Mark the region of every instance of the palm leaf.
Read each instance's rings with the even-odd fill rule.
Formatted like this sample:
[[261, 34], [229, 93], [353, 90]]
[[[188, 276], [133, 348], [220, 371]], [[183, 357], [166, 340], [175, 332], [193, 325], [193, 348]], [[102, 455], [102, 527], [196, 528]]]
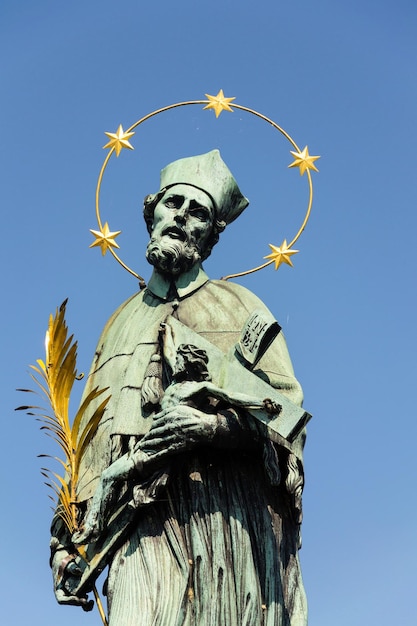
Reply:
[[[47, 468], [42, 468], [41, 473], [46, 480], [46, 484], [53, 494], [49, 496], [55, 504], [55, 516], [61, 519], [71, 536], [78, 528], [77, 519], [76, 487], [81, 459], [99, 424], [110, 396], [100, 403], [88, 420], [86, 425], [80, 433], [81, 424], [92, 402], [106, 390], [93, 389], [83, 401], [77, 413], [71, 428], [69, 417], [69, 408], [70, 396], [77, 374], [76, 370], [77, 342], [73, 340], [73, 334], [69, 338], [65, 317], [67, 299], [56, 312], [54, 317], [50, 314], [45, 341], [46, 360], [38, 359], [35, 365], [31, 365], [30, 375], [42, 393], [47, 398], [53, 413], [48, 415], [43, 408], [35, 406], [20, 406], [15, 410], [24, 410], [30, 415], [35, 415], [37, 420], [42, 423], [41, 429], [54, 440], [63, 454], [63, 459], [46, 454], [38, 455], [57, 461], [65, 471], [63, 476]], [[95, 587], [92, 587], [103, 624], [107, 626], [107, 622], [100, 598]], [[80, 545], [77, 549], [80, 557], [86, 560], [85, 550]], [[19, 389], [21, 391], [40, 394], [29, 389]]]
[[[88, 420], [85, 426], [81, 427], [87, 411], [91, 405], [105, 390], [93, 389], [84, 399], [76, 414], [72, 428], [69, 416], [69, 406], [71, 393], [76, 376], [77, 343], [72, 335], [68, 336], [68, 330], [65, 319], [67, 299], [56, 311], [54, 316], [50, 314], [45, 341], [45, 360], [37, 359], [36, 364], [30, 366], [30, 374], [42, 395], [46, 397], [52, 410], [50, 415], [43, 408], [36, 406], [21, 406], [16, 410], [36, 411], [33, 413], [42, 424], [41, 429], [54, 440], [63, 455], [63, 459], [46, 454], [40, 456], [50, 458], [58, 462], [64, 470], [64, 476], [43, 467], [42, 474], [48, 481], [48, 486], [54, 494], [57, 504], [56, 514], [63, 519], [71, 535], [77, 528], [76, 484], [81, 460], [87, 447], [96, 431], [110, 396], [101, 402]], [[37, 393], [29, 389], [22, 389], [21, 391]]]
[[[33, 379], [50, 402], [51, 402], [51, 396], [47, 388], [42, 384], [38, 378], [36, 378], [31, 372], [30, 377]], [[29, 366], [31, 367], [40, 373], [34, 366]], [[46, 385], [47, 383], [47, 379], [45, 379], [46, 381]]]
[[[58, 457], [47, 454], [40, 454], [39, 453], [38, 458], [47, 458], [55, 460], [56, 462], [61, 464], [66, 472], [67, 469], [67, 466], [63, 460]], [[45, 469], [47, 468], [42, 468]]]
[[80, 406], [74, 419], [72, 427], [72, 433], [74, 438], [74, 442], [78, 440], [79, 428], [83, 417], [86, 410], [90, 403], [103, 393], [109, 389], [107, 388], [100, 390], [96, 387], [88, 394]]
[[[55, 442], [59, 447], [64, 454], [66, 459], [68, 459], [71, 451], [67, 444], [59, 435], [54, 434], [49, 430], [51, 429], [47, 429], [45, 433], [46, 435], [55, 441]], [[40, 430], [45, 430], [46, 427], [41, 427]], [[64, 463], [69, 464], [67, 463], [69, 462], [64, 460]]]

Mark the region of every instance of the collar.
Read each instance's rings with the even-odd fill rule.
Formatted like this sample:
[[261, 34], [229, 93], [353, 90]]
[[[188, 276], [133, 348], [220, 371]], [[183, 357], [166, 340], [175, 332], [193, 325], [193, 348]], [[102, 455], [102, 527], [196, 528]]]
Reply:
[[155, 269], [154, 270], [147, 287], [154, 295], [163, 300], [168, 300], [170, 290], [171, 286], [175, 286], [179, 299], [184, 298], [203, 286], [209, 279], [201, 265], [197, 262], [189, 271], [182, 274], [176, 278], [166, 276], [162, 274]]

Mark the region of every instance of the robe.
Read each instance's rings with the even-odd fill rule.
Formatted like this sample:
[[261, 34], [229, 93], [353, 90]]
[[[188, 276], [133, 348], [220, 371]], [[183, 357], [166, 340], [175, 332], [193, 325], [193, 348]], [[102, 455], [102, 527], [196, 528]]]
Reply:
[[[110, 563], [107, 589], [110, 626], [307, 626], [307, 609], [298, 556], [302, 481], [302, 465], [300, 460], [277, 446], [277, 461], [281, 478], [280, 484], [273, 484], [265, 468], [263, 433], [253, 445], [243, 449], [204, 445], [173, 457], [168, 483], [154, 502], [143, 508], [124, 545], [119, 548]], [[79, 502], [92, 497], [102, 470], [133, 446], [151, 428], [152, 416], [142, 410], [140, 391], [149, 361], [158, 349], [159, 324], [170, 314], [225, 353], [238, 341], [245, 321], [255, 309], [266, 310], [262, 302], [248, 290], [230, 282], [209, 280], [200, 266], [176, 280], [174, 297], [172, 287], [162, 276], [154, 275], [146, 289], [130, 298], [111, 317], [100, 338], [84, 394], [95, 387], [110, 387], [111, 398], [95, 435], [84, 456], [78, 487]], [[302, 402], [301, 387], [296, 381], [282, 331], [256, 366], [255, 373], [298, 404]]]

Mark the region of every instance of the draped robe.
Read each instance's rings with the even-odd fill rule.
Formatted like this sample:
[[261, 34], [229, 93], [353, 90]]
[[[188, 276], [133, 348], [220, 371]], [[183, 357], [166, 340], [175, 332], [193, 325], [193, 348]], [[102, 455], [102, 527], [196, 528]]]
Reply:
[[[265, 470], [261, 438], [268, 438], [265, 432], [253, 445], [246, 448], [204, 445], [173, 457], [167, 486], [154, 502], [143, 508], [124, 545], [120, 547], [110, 563], [107, 588], [110, 626], [307, 626], [306, 602], [298, 559], [302, 465], [300, 459], [289, 458], [288, 452], [278, 447], [277, 456], [281, 477], [280, 484], [272, 484]], [[157, 350], [160, 324], [170, 314], [225, 353], [237, 342], [246, 319], [256, 309], [265, 309], [263, 303], [244, 287], [227, 282], [210, 280], [199, 265], [177, 279], [175, 298], [171, 286], [160, 276], [153, 276], [147, 288], [124, 303], [111, 317], [100, 338], [84, 394], [94, 387], [110, 387], [111, 398], [96, 434], [85, 454], [78, 487], [79, 502], [92, 497], [102, 470], [137, 442], [151, 427], [152, 417], [142, 411], [140, 390], [150, 358]], [[298, 404], [302, 401], [302, 390], [295, 378], [283, 335], [281, 332], [257, 365], [254, 372]], [[302, 435], [299, 444], [301, 457]]]

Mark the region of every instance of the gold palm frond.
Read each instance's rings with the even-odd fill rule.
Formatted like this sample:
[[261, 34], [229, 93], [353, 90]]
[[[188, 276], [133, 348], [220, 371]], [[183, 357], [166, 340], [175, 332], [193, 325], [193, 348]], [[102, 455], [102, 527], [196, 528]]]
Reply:
[[[38, 391], [27, 389], [17, 389], [20, 391], [42, 395], [47, 399], [51, 411], [38, 406], [20, 406], [15, 410], [24, 410], [30, 415], [35, 415], [37, 420], [42, 423], [41, 429], [55, 441], [63, 454], [63, 458], [45, 454], [39, 456], [57, 461], [63, 468], [63, 476], [47, 468], [42, 468], [41, 473], [48, 488], [52, 490], [53, 496], [50, 496], [55, 505], [55, 513], [63, 522], [71, 535], [78, 530], [78, 514], [76, 492], [81, 459], [98, 426], [110, 397], [106, 397], [96, 408], [90, 418], [80, 432], [81, 425], [87, 409], [93, 401], [107, 390], [95, 388], [86, 396], [77, 412], [72, 425], [70, 424], [69, 411], [70, 396], [75, 380], [80, 378], [76, 370], [77, 344], [72, 335], [68, 337], [68, 330], [65, 319], [67, 299], [56, 311], [54, 318], [50, 315], [45, 341], [45, 361], [38, 359], [35, 365], [31, 365], [31, 377], [38, 387]], [[93, 591], [103, 625], [107, 626], [107, 621], [100, 597], [94, 585]], [[84, 552], [80, 546], [78, 552], [82, 558], [86, 558]]]
[[19, 389], [21, 391], [43, 395], [49, 403], [50, 411], [38, 406], [21, 406], [16, 410], [25, 410], [36, 417], [42, 424], [41, 429], [55, 441], [62, 454], [62, 458], [44, 454], [38, 456], [53, 459], [62, 465], [64, 472], [63, 476], [47, 468], [40, 469], [43, 477], [47, 480], [46, 484], [52, 491], [54, 495], [53, 499], [57, 505], [56, 514], [61, 517], [71, 535], [78, 529], [77, 515], [76, 487], [79, 476], [80, 461], [98, 426], [110, 397], [106, 397], [98, 406], [91, 417], [80, 432], [81, 424], [89, 405], [107, 390], [94, 388], [84, 399], [71, 425], [69, 415], [69, 405], [71, 392], [75, 381], [78, 377], [76, 368], [77, 344], [72, 335], [68, 336], [68, 329], [65, 319], [67, 299], [56, 311], [55, 316], [50, 315], [45, 341], [45, 361], [38, 359], [35, 365], [31, 365], [31, 378], [37, 385], [41, 393], [26, 389]]

